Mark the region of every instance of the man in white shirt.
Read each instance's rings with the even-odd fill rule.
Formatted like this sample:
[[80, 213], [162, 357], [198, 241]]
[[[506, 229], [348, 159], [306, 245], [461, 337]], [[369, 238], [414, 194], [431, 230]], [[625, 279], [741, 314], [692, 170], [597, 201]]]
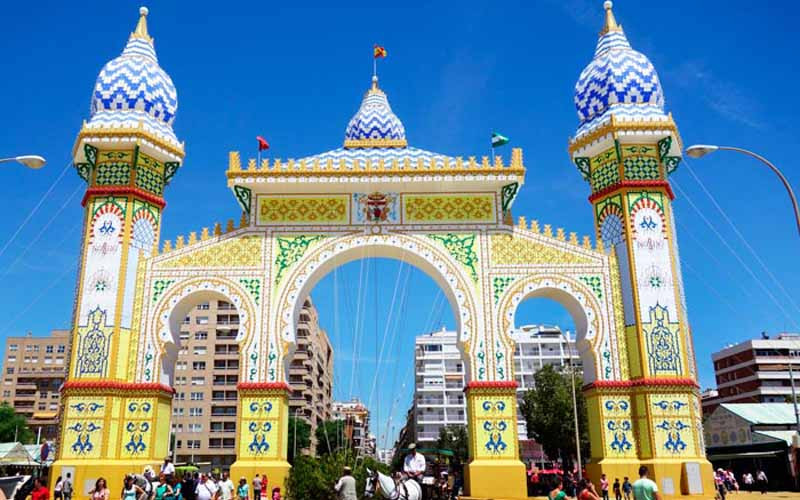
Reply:
[[421, 484], [422, 478], [426, 469], [426, 461], [424, 455], [417, 452], [415, 443], [409, 444], [409, 454], [405, 457], [403, 470], [408, 476]]
[[210, 477], [205, 474], [201, 474], [200, 480], [196, 489], [196, 500], [212, 500], [215, 496], [218, 490], [218, 489], [214, 482]]
[[175, 474], [175, 467], [172, 461], [171, 457], [167, 456], [164, 460], [164, 463], [162, 464], [160, 472], [169, 478]]
[[220, 500], [233, 500], [234, 484], [230, 478], [227, 472], [223, 472], [222, 479], [218, 484], [218, 486], [220, 493]]

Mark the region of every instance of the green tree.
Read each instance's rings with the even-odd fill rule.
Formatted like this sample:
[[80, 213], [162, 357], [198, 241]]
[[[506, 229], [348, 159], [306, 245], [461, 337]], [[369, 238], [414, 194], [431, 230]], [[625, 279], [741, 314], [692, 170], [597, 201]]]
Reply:
[[13, 442], [16, 435], [16, 440], [24, 444], [29, 444], [34, 442], [34, 432], [29, 428], [25, 419], [22, 415], [15, 413], [14, 408], [4, 401], [0, 406], [0, 442]]
[[315, 431], [315, 435], [317, 442], [316, 451], [317, 455], [324, 455], [333, 453], [338, 450], [350, 448], [349, 441], [345, 435], [345, 423], [341, 420], [328, 420], [319, 425]]
[[360, 499], [365, 487], [367, 468], [387, 473], [389, 468], [369, 457], [361, 457], [352, 450], [342, 449], [319, 457], [301, 455], [297, 457], [287, 480], [287, 500], [304, 500], [308, 499], [321, 500], [336, 500], [337, 496], [333, 488], [335, 484], [341, 476], [346, 465], [352, 468], [357, 485], [357, 491]]
[[439, 436], [435, 447], [452, 451], [454, 455], [453, 461], [458, 464], [466, 464], [469, 457], [469, 449], [468, 434], [465, 426], [461, 425], [448, 425], [440, 428]]
[[575, 451], [575, 439], [571, 376], [576, 377], [577, 403], [580, 432], [581, 452], [583, 457], [589, 457], [588, 419], [585, 400], [580, 390], [580, 373], [558, 373], [552, 366], [547, 365], [534, 375], [535, 387], [526, 392], [520, 409], [526, 421], [528, 434], [541, 444], [545, 453], [552, 459], [563, 457], [570, 465]]
[[289, 426], [288, 427], [288, 459], [290, 463], [294, 463], [295, 453], [295, 449], [299, 455], [302, 449], [309, 448], [311, 443], [311, 426], [303, 419], [295, 417], [289, 417], [288, 422]]

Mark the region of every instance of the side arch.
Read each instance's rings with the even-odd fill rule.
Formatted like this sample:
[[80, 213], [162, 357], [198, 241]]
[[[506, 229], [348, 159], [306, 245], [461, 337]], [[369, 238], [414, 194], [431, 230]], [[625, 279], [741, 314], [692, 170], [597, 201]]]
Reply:
[[[584, 383], [590, 383], [599, 378], [598, 369], [603, 363], [601, 351], [602, 342], [609, 337], [610, 333], [603, 319], [603, 308], [590, 288], [579, 280], [564, 275], [544, 274], [536, 274], [517, 279], [505, 292], [499, 302], [497, 320], [497, 329], [500, 342], [508, 353], [514, 352], [515, 343], [509, 332], [515, 327], [515, 317], [518, 306], [525, 300], [538, 297], [549, 298], [561, 304], [572, 316], [576, 329], [576, 346], [583, 365], [583, 373]], [[514, 363], [509, 361], [509, 371]]]
[[[472, 349], [478, 344], [475, 339], [484, 335], [481, 323], [482, 314], [473, 281], [451, 256], [434, 242], [423, 236], [395, 233], [367, 235], [361, 233], [330, 238], [309, 250], [291, 269], [280, 283], [274, 304], [272, 330], [276, 331], [283, 346], [282, 353], [285, 362], [288, 357], [290, 347], [295, 341], [296, 325], [303, 301], [322, 278], [334, 269], [349, 262], [363, 258], [391, 258], [406, 262], [420, 269], [433, 279], [445, 294], [454, 313], [460, 343], [467, 358], [467, 377], [477, 380], [485, 380], [489, 372], [478, 365], [486, 360], [477, 360]], [[273, 381], [281, 381], [287, 367], [278, 365], [282, 371]]]
[[259, 370], [255, 360], [245, 355], [255, 341], [258, 320], [257, 309], [246, 290], [237, 283], [224, 277], [209, 277], [205, 278], [188, 278], [171, 284], [152, 308], [152, 313], [146, 324], [146, 329], [137, 365], [137, 380], [144, 382], [158, 382], [169, 386], [173, 385], [175, 362], [180, 344], [180, 325], [190, 309], [198, 303], [213, 300], [223, 300], [233, 304], [239, 315], [238, 333], [235, 340], [239, 343], [241, 356], [239, 375], [241, 381], [257, 378]]

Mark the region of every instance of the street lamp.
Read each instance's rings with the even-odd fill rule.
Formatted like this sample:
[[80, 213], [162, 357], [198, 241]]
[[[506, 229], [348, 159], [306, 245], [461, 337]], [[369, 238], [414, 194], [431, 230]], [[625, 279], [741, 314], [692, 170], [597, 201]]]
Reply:
[[571, 374], [572, 396], [574, 419], [574, 423], [576, 446], [577, 472], [579, 482], [582, 478], [582, 468], [581, 451], [579, 427], [579, 421], [576, 392], [575, 375], [575, 371], [572, 358], [572, 349], [570, 341], [559, 328], [559, 333], [564, 340], [567, 350], [567, 358], [570, 368]]
[[798, 203], [794, 193], [788, 181], [781, 171], [777, 167], [762, 156], [746, 149], [735, 147], [711, 145], [693, 145], [686, 149], [686, 154], [693, 158], [699, 158], [718, 150], [723, 150], [739, 152], [757, 159], [770, 168], [780, 179], [788, 193], [794, 209], [794, 213], [799, 235], [800, 233], [800, 208], [798, 208]]
[[29, 168], [34, 169], [38, 169], [42, 167], [46, 162], [45, 158], [41, 156], [35, 155], [24, 155], [20, 156], [6, 158], [0, 158], [0, 163], [13, 162], [17, 162]]

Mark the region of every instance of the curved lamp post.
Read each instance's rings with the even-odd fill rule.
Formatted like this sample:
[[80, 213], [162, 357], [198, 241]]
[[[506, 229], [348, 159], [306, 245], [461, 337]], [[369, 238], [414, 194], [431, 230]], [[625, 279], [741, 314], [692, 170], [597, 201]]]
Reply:
[[757, 159], [770, 168], [780, 179], [787, 191], [793, 206], [798, 232], [800, 235], [800, 211], [797, 200], [789, 182], [783, 174], [777, 167], [762, 156], [746, 149], [735, 147], [711, 145], [693, 145], [686, 149], [686, 154], [693, 158], [699, 158], [718, 150], [723, 150], [739, 152]]
[[34, 169], [38, 169], [45, 165], [46, 161], [42, 156], [34, 155], [24, 155], [20, 156], [6, 158], [0, 158], [0, 163], [11, 162], [17, 162], [29, 168]]

